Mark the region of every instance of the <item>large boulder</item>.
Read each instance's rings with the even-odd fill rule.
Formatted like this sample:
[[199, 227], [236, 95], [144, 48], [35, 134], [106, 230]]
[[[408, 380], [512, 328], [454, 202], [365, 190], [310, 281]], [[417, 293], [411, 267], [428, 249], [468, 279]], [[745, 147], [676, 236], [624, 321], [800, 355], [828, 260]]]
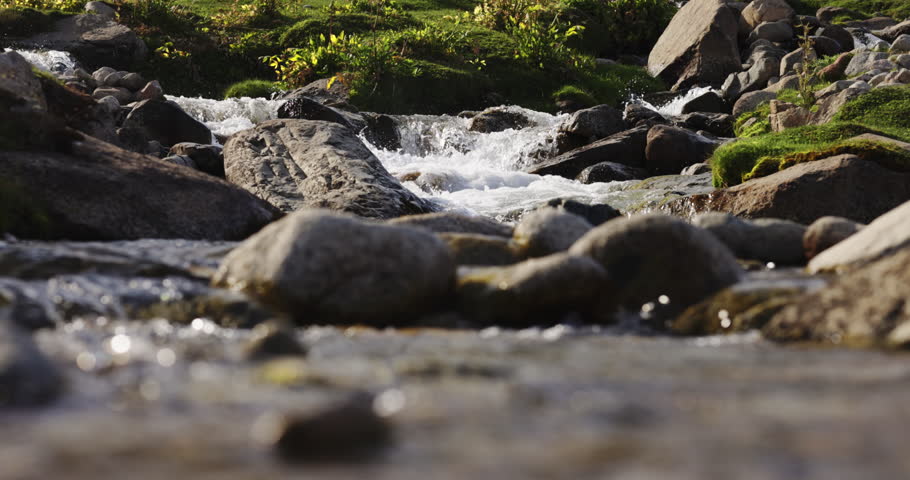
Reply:
[[47, 105], [40, 80], [33, 74], [30, 64], [17, 52], [0, 53], [0, 72], [4, 72], [0, 77], [0, 94], [6, 97], [15, 99], [15, 104], [10, 106], [13, 112], [31, 111], [36, 112], [47, 112]]
[[184, 142], [203, 144], [211, 144], [213, 139], [211, 131], [203, 124], [184, 111], [175, 103], [169, 101], [149, 99], [141, 101], [134, 106], [123, 122], [123, 128], [139, 130], [149, 140], [155, 140], [167, 147]]
[[862, 50], [854, 53], [844, 73], [846, 76], [851, 77], [865, 73], [873, 69], [876, 62], [882, 60], [887, 60], [889, 56], [887, 52], [878, 52], [867, 50]]
[[15, 235], [82, 240], [113, 240], [147, 238], [173, 238], [227, 240], [237, 240], [245, 238], [279, 216], [277, 209], [233, 185], [203, 173], [165, 163], [150, 157], [126, 151], [75, 131], [65, 130], [69, 138], [58, 138], [58, 151], [0, 151], [0, 178], [9, 182], [36, 209], [34, 222], [21, 228], [29, 227], [26, 232], [10, 231]]
[[559, 129], [557, 140], [561, 153], [580, 147], [625, 130], [626, 126], [622, 112], [608, 105], [601, 105], [581, 110], [573, 113]]
[[792, 18], [795, 14], [793, 8], [788, 4], [786, 0], [752, 0], [745, 8], [742, 12], [742, 18], [745, 23], [750, 29], [754, 29], [764, 22], [775, 22]]
[[855, 40], [851, 33], [843, 27], [836, 25], [826, 25], [816, 31], [816, 35], [833, 39], [838, 43], [841, 52], [849, 52], [853, 50], [855, 45]]
[[525, 215], [516, 227], [514, 233], [514, 241], [529, 257], [539, 257], [567, 250], [580, 238], [586, 233], [593, 228], [589, 222], [580, 216], [555, 208], [545, 207]]
[[421, 228], [437, 233], [454, 233], [475, 234], [510, 238], [513, 231], [512, 227], [487, 217], [479, 216], [470, 216], [452, 212], [439, 212], [425, 214], [404, 216], [388, 220], [389, 224], [394, 225]]
[[736, 186], [711, 193], [691, 196], [680, 207], [697, 211], [721, 211], [748, 218], [772, 217], [790, 220], [803, 224], [809, 224], [824, 216], [839, 216], [863, 223], [867, 223], [895, 207], [910, 199], [910, 174], [891, 171], [873, 162], [865, 161], [853, 155], [839, 155], [834, 157], [799, 164], [765, 177], [757, 178]]
[[876, 30], [871, 33], [889, 42], [893, 42], [902, 35], [910, 34], [910, 18], [898, 24], [880, 30]]
[[132, 30], [103, 15], [87, 14], [63, 18], [56, 23], [52, 31], [36, 35], [17, 43], [28, 48], [37, 48], [69, 51], [85, 67], [91, 71], [104, 66], [109, 66], [119, 70], [126, 70], [144, 60], [148, 52], [146, 45]]
[[529, 173], [541, 175], [556, 175], [568, 178], [574, 178], [588, 167], [606, 161], [617, 163], [637, 168], [645, 167], [645, 150], [649, 127], [643, 126], [618, 133], [585, 146], [533, 165], [525, 171]]
[[791, 221], [766, 218], [751, 220], [741, 219], [729, 214], [717, 212], [710, 212], [697, 215], [692, 219], [692, 224], [707, 230], [720, 240], [739, 258], [786, 264], [801, 264], [805, 262], [803, 247], [803, 237], [806, 231], [806, 226]]
[[716, 291], [737, 282], [742, 275], [742, 271], [730, 250], [708, 232], [693, 226], [678, 218], [664, 215], [644, 215], [635, 217], [612, 220], [590, 231], [570, 248], [569, 254], [589, 256], [602, 265], [614, 283], [614, 288], [603, 294], [610, 302], [637, 311], [646, 303], [659, 301], [670, 311], [679, 311], [701, 300]]
[[910, 249], [904, 248], [856, 271], [841, 276], [826, 288], [799, 298], [794, 304], [784, 308], [763, 328], [763, 335], [767, 338], [780, 341], [815, 341], [841, 345], [866, 347], [873, 346], [907, 347], [909, 338], [907, 329], [910, 324], [910, 311], [907, 307], [907, 299], [910, 295]]
[[827, 216], [818, 219], [808, 227], [803, 237], [803, 245], [805, 253], [807, 259], [812, 259], [820, 253], [847, 239], [862, 229], [864, 225], [844, 218], [831, 216]]
[[343, 82], [337, 81], [333, 81], [329, 84], [330, 78], [322, 78], [314, 81], [302, 87], [282, 95], [279, 99], [293, 99], [301, 96], [313, 99], [323, 105], [334, 108], [349, 111], [357, 111], [350, 103], [350, 93], [348, 88]]
[[705, 161], [719, 144], [703, 136], [682, 128], [663, 125], [659, 125], [651, 128], [648, 133], [645, 153], [646, 157], [646, 166], [651, 175], [659, 175], [678, 174], [687, 166]]
[[349, 212], [366, 217], [386, 219], [411, 214], [429, 213], [435, 210], [433, 205], [410, 192], [388, 173], [380, 162], [351, 130], [338, 124], [320, 121], [288, 119], [267, 121], [252, 129], [237, 133], [225, 144], [224, 153], [226, 178], [272, 203], [286, 213], [308, 207], [316, 207]]
[[533, 125], [533, 123], [525, 114], [513, 107], [491, 107], [479, 113], [471, 119], [469, 130], [482, 133], [491, 133], [503, 131], [510, 129], [517, 130]]
[[604, 293], [610, 286], [607, 274], [597, 262], [589, 258], [561, 253], [529, 260], [511, 266], [459, 269], [457, 287], [458, 309], [474, 320], [500, 325], [521, 326], [539, 324], [551, 324], [560, 322], [565, 314], [574, 313], [597, 315], [593, 310]]
[[733, 108], [733, 116], [738, 117], [744, 113], [752, 111], [759, 107], [761, 104], [770, 102], [772, 100], [776, 99], [776, 94], [772, 92], [762, 91], [757, 91], [744, 94], [736, 102]]
[[788, 21], [776, 21], [774, 22], [763, 22], [756, 27], [749, 36], [748, 43], [752, 43], [759, 40], [766, 40], [772, 42], [788, 42], [794, 38], [794, 29]]
[[739, 12], [722, 0], [692, 0], [682, 7], [673, 18], [651, 51], [648, 60], [648, 71], [653, 75], [673, 84], [673, 91], [683, 90], [696, 84], [719, 84], [731, 73], [739, 71], [741, 65], [737, 37]]
[[245, 292], [290, 315], [300, 323], [339, 322], [382, 324], [387, 323], [409, 323], [435, 307], [452, 292], [455, 270], [454, 259], [446, 243], [432, 233], [422, 229], [364, 222], [356, 217], [318, 209], [305, 209], [268, 226], [235, 249], [225, 258], [213, 280], [213, 284]]
[[353, 132], [358, 133], [366, 127], [366, 122], [361, 115], [334, 108], [323, 104], [316, 100], [302, 94], [297, 94], [285, 97], [286, 101], [278, 108], [277, 114], [277, 118], [288, 119], [297, 119], [318, 120], [336, 123], [351, 129]]
[[906, 202], [874, 220], [857, 233], [815, 256], [809, 264], [809, 271], [816, 272], [839, 269], [864, 264], [910, 246], [910, 202]]

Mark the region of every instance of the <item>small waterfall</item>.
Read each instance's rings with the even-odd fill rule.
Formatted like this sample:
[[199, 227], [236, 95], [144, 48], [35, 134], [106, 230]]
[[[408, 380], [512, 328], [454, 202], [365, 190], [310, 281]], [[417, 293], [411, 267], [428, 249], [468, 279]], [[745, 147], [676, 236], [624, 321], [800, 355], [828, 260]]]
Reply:
[[268, 120], [277, 118], [277, 111], [285, 100], [271, 100], [263, 98], [254, 98], [246, 97], [221, 100], [217, 100], [194, 97], [166, 96], [167, 99], [175, 102], [185, 111], [208, 126], [214, 134], [226, 136], [251, 128], [257, 124]]
[[67, 52], [52, 50], [19, 50], [6, 48], [5, 52], [15, 51], [24, 57], [30, 64], [39, 69], [59, 75], [71, 75], [78, 65], [74, 57]]
[[665, 116], [677, 116], [682, 115], [682, 110], [686, 103], [704, 94], [712, 91], [716, 92], [717, 90], [710, 87], [694, 87], [669, 101], [658, 106], [652, 104], [639, 97], [634, 97], [630, 99], [630, 103], [638, 103]]

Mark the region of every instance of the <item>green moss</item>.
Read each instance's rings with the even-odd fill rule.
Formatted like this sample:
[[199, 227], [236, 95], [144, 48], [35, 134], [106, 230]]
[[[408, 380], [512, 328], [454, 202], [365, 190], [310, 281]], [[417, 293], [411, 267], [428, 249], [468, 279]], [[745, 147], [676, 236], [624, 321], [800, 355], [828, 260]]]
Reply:
[[846, 144], [840, 142], [864, 133], [877, 133], [904, 141], [910, 141], [910, 87], [906, 86], [878, 88], [847, 103], [835, 117], [834, 121], [825, 125], [800, 127], [777, 133], [770, 133], [743, 139], [737, 142], [723, 146], [716, 151], [711, 160], [714, 184], [718, 187], [731, 186], [774, 171], [775, 162], [779, 163], [779, 169], [804, 161], [808, 161], [842, 153], [851, 153], [872, 159], [891, 169], [902, 169], [904, 164], [904, 153], [891, 149], [885, 152], [878, 147], [872, 148], [866, 145]]
[[283, 33], [278, 41], [283, 48], [293, 48], [305, 45], [311, 37], [317, 37], [321, 35], [327, 36], [344, 32], [348, 35], [387, 30], [398, 30], [418, 26], [419, 22], [409, 15], [391, 17], [383, 16], [377, 16], [358, 12], [333, 15], [321, 11], [316, 13], [311, 17], [297, 22]]
[[765, 134], [771, 131], [769, 116], [770, 114], [770, 106], [769, 102], [764, 102], [758, 106], [755, 110], [741, 114], [736, 120], [734, 124], [734, 134], [740, 138], [747, 138]]
[[574, 85], [565, 85], [554, 92], [552, 96], [555, 101], [571, 101], [585, 108], [595, 106], [597, 103], [596, 99], [588, 92]]
[[50, 222], [46, 210], [29, 196], [23, 187], [14, 181], [9, 179], [0, 178], [0, 233], [8, 232], [24, 238], [41, 238], [45, 237], [50, 227]]
[[281, 90], [272, 82], [264, 80], [258, 80], [253, 79], [246, 80], [233, 84], [225, 90], [224, 98], [259, 97], [269, 98], [275, 93]]

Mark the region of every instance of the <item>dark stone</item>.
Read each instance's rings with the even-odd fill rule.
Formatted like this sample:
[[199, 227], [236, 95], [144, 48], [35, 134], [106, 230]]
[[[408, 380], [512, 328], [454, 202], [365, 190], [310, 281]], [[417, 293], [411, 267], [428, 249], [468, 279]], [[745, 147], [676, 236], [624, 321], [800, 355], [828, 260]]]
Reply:
[[490, 133], [503, 131], [509, 129], [519, 130], [531, 125], [531, 121], [523, 114], [519, 112], [510, 110], [505, 107], [492, 107], [481, 112], [472, 118], [469, 128], [470, 131], [485, 133]]
[[600, 225], [614, 218], [622, 217], [622, 213], [611, 206], [606, 204], [600, 204], [592, 205], [583, 203], [569, 199], [558, 198], [549, 201], [546, 206], [561, 209], [579, 216], [587, 220], [591, 225], [596, 226]]
[[686, 114], [696, 112], [719, 113], [730, 113], [730, 105], [722, 99], [720, 95], [713, 91], [709, 91], [691, 100], [684, 105], [681, 113]]
[[645, 164], [645, 149], [649, 127], [643, 126], [618, 133], [583, 147], [571, 151], [551, 159], [545, 160], [527, 169], [529, 173], [541, 175], [557, 175], [569, 178], [576, 178], [585, 168], [605, 161], [609, 161], [641, 169]]
[[691, 164], [704, 162], [719, 144], [683, 128], [659, 125], [650, 129], [647, 135], [646, 158], [646, 166], [651, 175], [662, 175], [677, 174]]
[[658, 112], [638, 103], [630, 103], [626, 104], [624, 111], [624, 118], [627, 124], [632, 127], [646, 126], [648, 127], [660, 124], [667, 124], [669, 121], [662, 115]]
[[635, 168], [612, 162], [602, 162], [586, 168], [580, 172], [575, 179], [582, 183], [587, 184], [602, 182], [625, 181], [646, 178], [648, 173], [646, 169]]
[[262, 323], [254, 327], [250, 341], [246, 348], [247, 358], [253, 361], [261, 361], [277, 357], [292, 356], [303, 356], [307, 355], [307, 350], [299, 341], [293, 328], [289, 325], [274, 321]]
[[848, 52], [854, 50], [854, 39], [851, 33], [844, 28], [836, 25], [826, 25], [816, 31], [816, 36], [830, 38], [837, 42], [840, 47], [840, 52]]
[[223, 152], [223, 147], [216, 145], [191, 143], [186, 142], [173, 145], [168, 152], [168, 156], [175, 155], [182, 155], [191, 158], [197, 166], [198, 170], [220, 178], [225, 178]]
[[394, 117], [385, 114], [363, 113], [363, 117], [366, 122], [366, 127], [363, 133], [366, 140], [373, 145], [381, 149], [394, 151], [401, 148], [401, 137], [398, 129], [398, 125]]
[[695, 131], [702, 130], [719, 137], [734, 137], [734, 131], [733, 126], [736, 118], [731, 115], [720, 113], [709, 113], [695, 112], [678, 117], [673, 125]]
[[839, 42], [829, 37], [823, 36], [812, 36], [810, 39], [817, 55], [821, 58], [822, 57], [836, 55], [844, 51]]
[[185, 142], [212, 144], [212, 133], [205, 125], [195, 119], [184, 111], [176, 104], [168, 101], [158, 100], [145, 100], [136, 104], [124, 121], [123, 128], [139, 128], [149, 140], [156, 140], [165, 146], [171, 146], [178, 143]]
[[277, 117], [280, 119], [300, 119], [325, 121], [339, 124], [351, 130], [355, 133], [359, 133], [362, 129], [366, 128], [366, 122], [358, 115], [349, 113], [326, 106], [311, 98], [302, 95], [298, 95], [290, 98], [278, 108]]
[[557, 139], [559, 153], [563, 153], [625, 130], [626, 126], [622, 112], [608, 105], [601, 105], [577, 111], [559, 128]]
[[471, 216], [450, 212], [439, 212], [425, 214], [404, 216], [392, 219], [387, 222], [392, 225], [405, 226], [427, 229], [435, 233], [455, 233], [476, 234], [511, 238], [513, 230], [511, 226], [502, 223], [490, 218], [481, 216]]

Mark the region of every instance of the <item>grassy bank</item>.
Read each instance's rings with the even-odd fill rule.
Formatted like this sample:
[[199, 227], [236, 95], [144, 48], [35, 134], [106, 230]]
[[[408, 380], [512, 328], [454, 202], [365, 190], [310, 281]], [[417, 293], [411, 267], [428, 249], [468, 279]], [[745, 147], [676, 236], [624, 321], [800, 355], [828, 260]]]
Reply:
[[[876, 133], [910, 143], [910, 86], [896, 86], [876, 89], [851, 101], [838, 113], [833, 122], [823, 125], [813, 125], [789, 129], [778, 133], [766, 133], [741, 139], [718, 149], [711, 158], [715, 186], [724, 187], [735, 185], [750, 179], [767, 175], [801, 162], [816, 160], [843, 153], [851, 153], [893, 169], [906, 171], [910, 169], [910, 156], [905, 150], [885, 145], [866, 142], [850, 142], [849, 138], [866, 133]], [[760, 117], [767, 114], [767, 107], [761, 107], [751, 114]]]
[[[625, 65], [597, 67], [594, 57], [626, 58], [633, 55], [646, 55], [677, 8], [668, 0], [615, 0], [607, 3], [584, 0], [318, 0], [303, 2], [285, 0], [141, 0], [115, 2], [121, 20], [146, 40], [154, 55], [138, 69], [148, 77], [160, 79], [168, 93], [222, 97], [235, 83], [255, 80], [276, 82], [280, 88], [296, 88], [319, 78], [333, 77], [351, 88], [356, 107], [393, 113], [452, 112], [508, 102], [551, 112], [556, 108], [555, 100], [581, 99], [585, 102], [617, 104], [631, 93], [642, 94], [665, 88], [661, 83], [649, 77], [642, 68]], [[17, 11], [8, 10], [5, 15], [22, 15], [25, 7], [58, 12], [77, 12], [83, 3], [70, 0], [11, 0]], [[229, 93], [269, 90], [260, 84], [247, 83]], [[257, 84], [257, 90], [243, 90]]]

